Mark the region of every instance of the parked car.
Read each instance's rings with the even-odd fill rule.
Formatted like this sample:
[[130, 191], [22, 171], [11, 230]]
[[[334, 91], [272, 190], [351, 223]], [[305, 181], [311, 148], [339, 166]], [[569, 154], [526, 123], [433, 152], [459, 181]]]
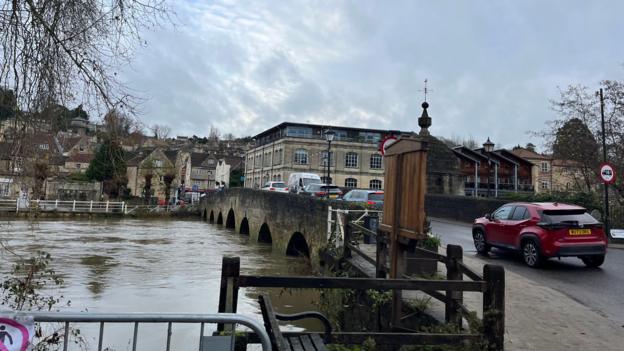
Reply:
[[278, 181], [268, 181], [261, 189], [261, 190], [278, 192], [287, 193], [289, 192], [289, 189], [284, 182]]
[[476, 250], [481, 254], [487, 254], [491, 247], [496, 247], [515, 250], [521, 253], [525, 263], [531, 267], [538, 267], [547, 259], [553, 257], [564, 257], [571, 256], [580, 258], [587, 267], [598, 267], [604, 262], [607, 246], [607, 239], [603, 229], [603, 225], [588, 213], [585, 208], [579, 206], [559, 203], [510, 203], [504, 205], [493, 212], [475, 220], [473, 226], [473, 237]]
[[341, 198], [345, 201], [363, 203], [370, 205], [383, 205], [384, 197], [384, 192], [380, 190], [353, 189], [349, 191]]
[[322, 184], [321, 178], [317, 174], [311, 173], [303, 173], [297, 172], [290, 174], [288, 182], [288, 186], [291, 192], [299, 194], [303, 192], [306, 186], [312, 184]]
[[327, 197], [331, 199], [337, 199], [341, 198], [343, 194], [341, 189], [337, 186], [332, 184], [333, 185], [319, 184], [310, 184], [304, 188], [302, 194], [309, 195], [314, 197], [325, 198]]

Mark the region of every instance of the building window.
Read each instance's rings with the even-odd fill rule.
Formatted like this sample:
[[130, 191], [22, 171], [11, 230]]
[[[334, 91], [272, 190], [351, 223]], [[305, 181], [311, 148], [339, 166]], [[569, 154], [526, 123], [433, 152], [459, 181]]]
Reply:
[[358, 154], [353, 152], [348, 152], [345, 157], [345, 167], [350, 168], [357, 168], [358, 166]]
[[549, 181], [547, 180], [542, 180], [541, 183], [541, 189], [544, 190], [548, 190], [550, 187]]
[[262, 159], [262, 154], [257, 154], [255, 155], [254, 166], [256, 168], [260, 168]]
[[352, 188], [356, 188], [357, 186], [357, 179], [353, 178], [349, 178], [345, 179], [345, 187]]
[[369, 143], [378, 143], [381, 139], [381, 135], [380, 133], [372, 132], [360, 132], [359, 135], [359, 141]]
[[374, 179], [372, 180], [371, 180], [369, 184], [369, 188], [372, 189], [377, 190], [382, 189], [382, 181], [380, 180]]
[[382, 156], [378, 154], [372, 154], [370, 158], [370, 168], [373, 169], [381, 169], [382, 167]]
[[77, 163], [76, 166], [77, 169], [80, 169], [81, 168], [81, 164], [79, 163]]
[[307, 150], [303, 149], [297, 149], [294, 154], [294, 163], [300, 165], [307, 165], [308, 163], [308, 154]]
[[541, 171], [544, 172], [549, 172], [549, 163], [547, 162], [542, 162], [541, 165]]
[[309, 127], [288, 126], [286, 129], [286, 135], [289, 137], [310, 138], [312, 138], [313, 134], [313, 129]]
[[329, 178], [325, 176], [322, 176], [321, 179], [322, 184], [332, 184], [332, 179], [330, 176]]
[[283, 162], [282, 161], [283, 150], [280, 149], [275, 151], [273, 159], [273, 165], [279, 165]]
[[[326, 167], [328, 158], [327, 155], [327, 151], [323, 151], [322, 150], [321, 155], [320, 165]], [[330, 152], [331, 164], [333, 167], [335, 164], [335, 157], [334, 152]]]
[[159, 168], [163, 166], [163, 161], [161, 160], [155, 160], [154, 163], [155, 167], [158, 167]]
[[264, 154], [264, 158], [263, 167], [268, 167], [270, 166], [271, 158], [271, 152], [268, 152]]

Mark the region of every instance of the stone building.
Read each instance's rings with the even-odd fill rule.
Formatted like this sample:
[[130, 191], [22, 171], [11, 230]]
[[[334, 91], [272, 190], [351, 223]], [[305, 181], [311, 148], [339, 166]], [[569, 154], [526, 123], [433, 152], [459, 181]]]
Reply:
[[568, 160], [556, 159], [552, 155], [539, 153], [529, 149], [520, 147], [515, 147], [511, 152], [518, 156], [528, 160], [535, 165], [533, 170], [535, 193], [555, 191], [578, 191], [584, 188], [585, 184], [578, 184], [579, 181], [583, 179], [581, 168], [576, 162]]
[[[245, 188], [259, 188], [266, 182], [272, 180], [287, 181], [291, 173], [297, 172], [316, 173], [325, 182], [327, 175], [327, 155], [328, 143], [323, 133], [329, 128], [336, 133], [331, 144], [330, 165], [330, 182], [343, 188], [384, 189], [384, 160], [379, 150], [381, 141], [387, 137], [414, 133], [389, 130], [381, 130], [284, 122], [255, 136], [256, 145], [247, 151], [245, 162]], [[463, 176], [459, 169], [459, 161], [453, 150], [427, 132], [425, 127], [425, 132], [418, 136], [428, 143], [427, 171], [428, 193], [463, 195]], [[423, 115], [425, 119], [429, 118], [426, 111], [428, 104], [423, 106]]]
[[401, 133], [397, 131], [393, 131], [331, 126], [284, 122], [255, 136], [255, 146], [246, 152], [245, 187], [250, 188], [259, 188], [266, 182], [272, 180], [280, 180], [287, 181], [291, 173], [298, 172], [314, 173], [318, 175], [325, 181], [327, 174], [327, 155], [328, 143], [324, 134], [325, 130], [330, 129], [334, 131], [335, 135], [331, 144], [330, 165], [330, 182], [341, 187], [350, 188], [358, 188], [383, 189], [384, 170], [383, 159], [378, 149], [379, 142], [385, 137]]

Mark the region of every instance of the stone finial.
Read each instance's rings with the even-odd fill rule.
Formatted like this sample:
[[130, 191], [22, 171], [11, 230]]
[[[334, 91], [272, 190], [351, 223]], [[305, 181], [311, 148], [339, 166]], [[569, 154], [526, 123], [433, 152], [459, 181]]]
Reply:
[[430, 105], [426, 102], [423, 102], [422, 105], [423, 111], [421, 115], [418, 119], [418, 124], [421, 128], [419, 135], [423, 136], [427, 136], [430, 135], [428, 129], [431, 125], [432, 124], [431, 119], [428, 115], [427, 109]]

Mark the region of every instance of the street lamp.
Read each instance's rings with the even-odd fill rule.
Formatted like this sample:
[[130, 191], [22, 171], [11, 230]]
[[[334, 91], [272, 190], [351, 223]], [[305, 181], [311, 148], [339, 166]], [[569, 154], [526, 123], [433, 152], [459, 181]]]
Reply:
[[326, 139], [328, 143], [327, 160], [327, 172], [326, 183], [327, 187], [326, 192], [326, 197], [329, 198], [330, 173], [331, 155], [331, 143], [333, 140], [335, 133], [332, 129], [326, 129], [324, 133]]
[[483, 144], [484, 150], [486, 153], [488, 165], [487, 172], [487, 197], [490, 197], [490, 184], [491, 166], [492, 160], [491, 162], [489, 153], [493, 152], [493, 151], [495, 144], [491, 141], [489, 137], [488, 137], [487, 141]]

